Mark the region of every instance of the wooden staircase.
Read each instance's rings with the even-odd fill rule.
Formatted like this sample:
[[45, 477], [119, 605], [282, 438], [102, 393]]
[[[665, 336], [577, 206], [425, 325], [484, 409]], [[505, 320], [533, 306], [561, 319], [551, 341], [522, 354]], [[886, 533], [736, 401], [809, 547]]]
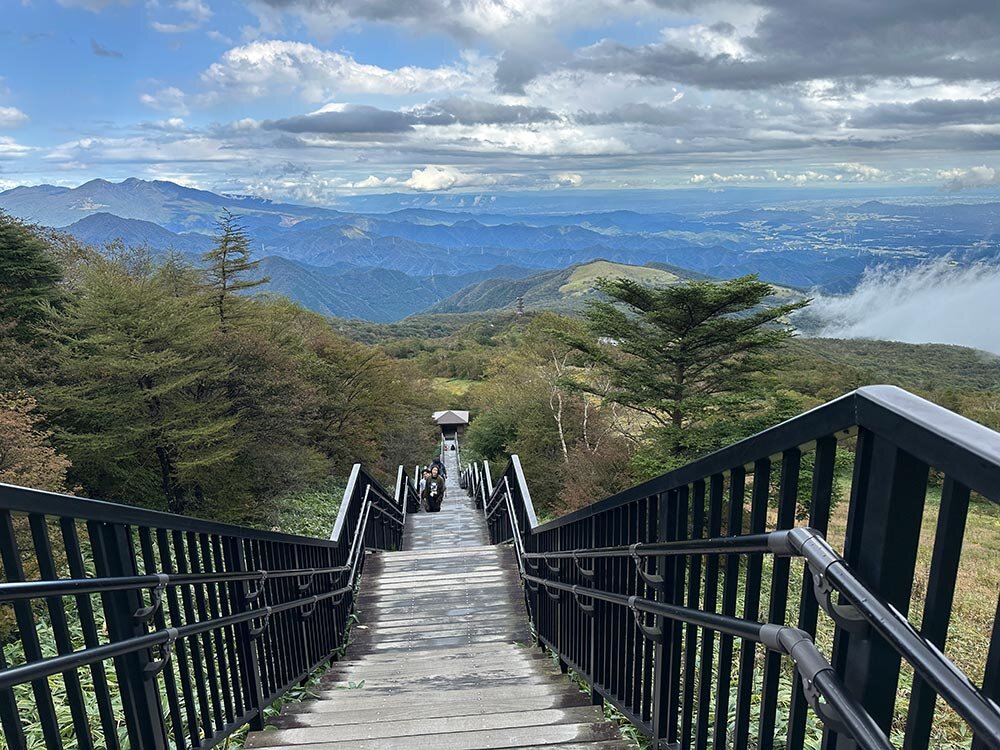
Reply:
[[484, 521], [458, 484], [458, 467], [451, 453], [448, 486], [442, 511], [408, 516], [403, 551], [372, 554], [367, 561], [358, 608], [360, 622], [353, 630], [346, 661], [335, 664], [316, 689], [316, 699], [286, 706], [268, 729], [250, 734], [246, 747], [373, 750], [463, 750], [515, 748], [552, 748], [590, 750], [624, 750], [630, 746], [598, 707], [539, 650], [532, 648], [521, 588], [510, 550], [487, 545]]

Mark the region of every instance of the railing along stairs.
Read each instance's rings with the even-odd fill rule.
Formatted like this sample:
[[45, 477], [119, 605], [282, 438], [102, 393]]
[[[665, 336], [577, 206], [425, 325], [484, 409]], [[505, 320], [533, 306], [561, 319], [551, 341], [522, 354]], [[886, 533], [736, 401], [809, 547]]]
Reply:
[[17, 657], [12, 664], [0, 648], [0, 724], [5, 748], [25, 750], [37, 729], [46, 748], [162, 749], [215, 747], [246, 725], [262, 730], [265, 709], [344, 649], [366, 550], [399, 550], [407, 511], [417, 492], [400, 467], [395, 495], [391, 495], [359, 465], [354, 466], [329, 540], [255, 530], [125, 506], [0, 484], [0, 550], [3, 566], [0, 611], [13, 609], [17, 641], [7, 649]]
[[[968, 728], [972, 750], [1000, 747], [1000, 615], [994, 619], [983, 671], [973, 682], [944, 655], [971, 492], [1000, 503], [1000, 434], [892, 386], [874, 386], [861, 389], [662, 476], [555, 520], [539, 524], [520, 462], [516, 454], [496, 480], [485, 462], [466, 467], [462, 480], [485, 515], [492, 543], [512, 542], [525, 589], [528, 612], [540, 644], [590, 686], [595, 700], [611, 703], [660, 748], [768, 748], [782, 744], [790, 750], [815, 746], [809, 713], [819, 718], [823, 750], [863, 748], [927, 750], [936, 716], [947, 710]], [[908, 620], [924, 512], [932, 479], [941, 491], [922, 616], [916, 626]], [[845, 535], [829, 543], [831, 511], [842, 491], [837, 485], [837, 459], [852, 460]], [[897, 692], [902, 669], [912, 680], [911, 689]], [[792, 580], [792, 560], [801, 563]]]

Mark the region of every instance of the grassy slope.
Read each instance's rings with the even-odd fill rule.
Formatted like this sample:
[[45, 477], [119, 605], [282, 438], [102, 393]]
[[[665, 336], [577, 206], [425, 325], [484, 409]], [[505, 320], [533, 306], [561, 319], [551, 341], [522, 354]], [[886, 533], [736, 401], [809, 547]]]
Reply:
[[904, 388], [923, 392], [964, 391], [983, 391], [1000, 392], [1000, 357], [967, 347], [932, 344], [913, 344], [875, 340], [851, 340], [812, 338], [798, 338], [789, 344], [789, 350], [794, 356], [810, 362], [813, 366], [843, 371], [850, 369], [856, 372], [861, 384], [874, 382], [894, 384]]
[[552, 310], [560, 312], [571, 312], [579, 310], [585, 301], [596, 296], [594, 285], [601, 277], [624, 277], [651, 284], [672, 284], [684, 279], [702, 278], [686, 271], [665, 266], [637, 266], [598, 260], [561, 269], [544, 271], [529, 277], [518, 279], [490, 279], [463, 289], [429, 309], [431, 313], [480, 312], [491, 310], [513, 310], [519, 297], [523, 298], [525, 308], [531, 310]]

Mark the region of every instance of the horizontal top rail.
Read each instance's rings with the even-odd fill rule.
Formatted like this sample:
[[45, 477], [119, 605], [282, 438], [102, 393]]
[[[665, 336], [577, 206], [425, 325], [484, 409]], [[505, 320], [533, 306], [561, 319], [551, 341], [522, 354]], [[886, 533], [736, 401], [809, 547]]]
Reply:
[[266, 530], [253, 529], [237, 525], [211, 521], [133, 506], [0, 483], [0, 508], [14, 512], [73, 518], [83, 521], [93, 521], [160, 528], [175, 531], [203, 533], [285, 543], [306, 544], [322, 547], [336, 547], [336, 541]]

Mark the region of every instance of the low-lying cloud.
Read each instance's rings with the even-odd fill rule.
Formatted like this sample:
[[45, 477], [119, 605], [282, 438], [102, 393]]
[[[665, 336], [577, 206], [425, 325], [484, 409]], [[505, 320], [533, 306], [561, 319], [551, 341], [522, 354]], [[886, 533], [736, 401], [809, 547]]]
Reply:
[[987, 265], [959, 268], [945, 260], [907, 270], [870, 269], [853, 293], [842, 296], [818, 296], [808, 310], [809, 317], [820, 324], [819, 336], [834, 338], [884, 339], [912, 343], [934, 343], [962, 345], [1000, 354], [1000, 267]]

